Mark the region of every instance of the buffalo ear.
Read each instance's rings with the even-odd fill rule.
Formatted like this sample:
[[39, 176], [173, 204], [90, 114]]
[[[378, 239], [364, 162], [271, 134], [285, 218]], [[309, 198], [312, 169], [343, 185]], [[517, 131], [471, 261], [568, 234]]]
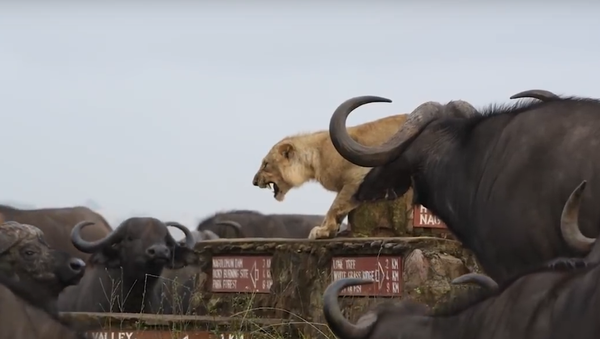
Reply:
[[354, 198], [359, 202], [366, 202], [382, 200], [393, 200], [402, 196], [406, 193], [413, 183], [410, 167], [403, 159], [399, 159], [391, 163], [380, 167], [372, 168], [365, 177], [355, 193]]
[[292, 144], [288, 143], [284, 143], [278, 146], [278, 150], [279, 154], [280, 154], [287, 159], [290, 159], [293, 154], [294, 150], [294, 146]]
[[17, 232], [4, 232], [0, 238], [0, 254], [4, 254], [7, 251], [19, 241], [19, 237]]
[[186, 266], [195, 264], [199, 261], [199, 257], [197, 253], [193, 250], [183, 246], [176, 246], [174, 249], [173, 259], [167, 264], [167, 268], [172, 269], [178, 269], [182, 268]]
[[90, 257], [90, 262], [94, 264], [101, 265], [105, 266], [107, 268], [118, 268], [122, 266], [120, 257], [119, 252], [117, 247], [113, 245], [98, 252], [93, 253]]

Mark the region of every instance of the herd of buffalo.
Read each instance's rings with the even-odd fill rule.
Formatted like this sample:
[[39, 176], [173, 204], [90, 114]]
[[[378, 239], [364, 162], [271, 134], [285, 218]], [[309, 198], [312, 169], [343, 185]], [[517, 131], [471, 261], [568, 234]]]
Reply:
[[[373, 96], [354, 97], [341, 104], [330, 119], [329, 133], [334, 147], [343, 158], [355, 165], [370, 168], [353, 197], [358, 203], [398, 198], [412, 187], [415, 204], [423, 205], [440, 218], [463, 245], [473, 252], [486, 275], [470, 274], [457, 278], [454, 283], [475, 283], [481, 286], [450, 302], [456, 307], [434, 310], [410, 300], [392, 300], [367, 311], [355, 324], [345, 319], [338, 303], [339, 292], [349, 286], [372, 283], [368, 280], [349, 278], [335, 281], [325, 290], [323, 311], [328, 325], [334, 334], [341, 339], [413, 338], [456, 338], [528, 339], [565, 338], [600, 338], [600, 323], [593, 320], [600, 309], [600, 299], [596, 299], [595, 288], [600, 282], [600, 247], [595, 245], [595, 238], [600, 232], [600, 208], [594, 208], [595, 197], [600, 197], [600, 180], [593, 180], [597, 169], [600, 174], [600, 158], [594, 158], [596, 147], [600, 147], [600, 100], [558, 96], [545, 90], [530, 90], [513, 95], [511, 99], [534, 98], [478, 110], [465, 101], [452, 101], [447, 104], [428, 102], [417, 107], [394, 136], [382, 145], [370, 147], [357, 143], [346, 130], [346, 120], [351, 111], [369, 102], [392, 102], [385, 98]], [[218, 213], [202, 221], [193, 231], [176, 222], [166, 222], [148, 217], [128, 218], [113, 230], [102, 216], [85, 207], [22, 210], [0, 205], [0, 329], [0, 338], [82, 338], [77, 325], [58, 318], [58, 312], [80, 312], [175, 313], [172, 303], [173, 294], [183, 302], [177, 312], [186, 312], [189, 306], [190, 288], [168, 290], [163, 282], [178, 279], [184, 287], [194, 272], [183, 268], [197, 261], [194, 246], [200, 241], [221, 238], [307, 238], [314, 226], [322, 222], [324, 215], [267, 215], [252, 211], [234, 211]], [[186, 237], [175, 240], [167, 227], [180, 229]]]
[[[0, 205], [0, 280], [0, 327], [0, 338], [70, 338], [83, 337], [84, 333], [78, 333], [76, 324], [65, 324], [57, 312], [178, 313], [189, 313], [189, 300], [197, 270], [191, 269], [197, 258], [193, 248], [197, 242], [222, 238], [307, 238], [311, 229], [323, 220], [324, 215], [282, 214], [265, 214], [248, 210], [236, 210], [218, 213], [203, 220], [193, 231], [177, 222], [166, 222], [150, 217], [131, 217], [113, 229], [101, 215], [86, 207], [54, 208], [26, 210]], [[182, 231], [186, 237], [176, 241], [167, 230], [170, 226]], [[348, 226], [344, 224], [339, 234], [347, 233]], [[31, 326], [32, 319], [37, 326]]]

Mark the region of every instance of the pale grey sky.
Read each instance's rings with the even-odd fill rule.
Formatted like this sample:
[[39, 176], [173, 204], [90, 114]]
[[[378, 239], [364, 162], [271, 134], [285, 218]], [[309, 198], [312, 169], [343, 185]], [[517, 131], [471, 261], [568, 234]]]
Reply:
[[335, 196], [314, 183], [288, 193], [285, 202], [276, 202], [269, 191], [252, 186], [252, 178], [267, 150], [285, 135], [328, 128], [330, 116], [339, 103], [352, 96], [372, 94], [389, 97], [395, 102], [364, 107], [348, 119], [351, 125], [398, 113], [408, 112], [426, 100], [466, 99], [478, 107], [494, 102], [506, 102], [511, 94], [538, 87], [559, 93], [598, 96], [600, 73], [600, 3], [589, 2], [554, 4], [539, 1], [484, 4], [430, 2], [398, 1], [331, 1], [327, 2], [223, 1], [105, 2], [7, 1], [0, 3], [0, 109], [2, 132], [0, 199], [17, 201], [41, 207], [77, 205], [91, 198], [102, 206], [101, 212], [114, 221], [140, 212], [193, 225], [196, 220], [222, 209], [255, 209], [267, 213], [325, 213]]

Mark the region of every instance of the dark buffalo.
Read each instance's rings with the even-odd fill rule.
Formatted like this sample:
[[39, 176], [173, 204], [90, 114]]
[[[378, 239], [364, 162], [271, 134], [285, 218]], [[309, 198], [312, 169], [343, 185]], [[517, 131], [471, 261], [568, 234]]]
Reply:
[[46, 240], [51, 247], [57, 249], [67, 251], [70, 255], [87, 260], [90, 255], [80, 251], [75, 248], [69, 239], [71, 231], [74, 225], [82, 221], [87, 220], [95, 223], [95, 225], [87, 228], [83, 231], [82, 235], [85, 239], [92, 240], [102, 239], [112, 231], [107, 221], [99, 214], [86, 207], [81, 206], [66, 208], [50, 208], [26, 210], [17, 209], [9, 206], [0, 205], [0, 214], [8, 221], [15, 221], [21, 223], [33, 225], [39, 228], [44, 232]]
[[[80, 284], [66, 289], [59, 297], [59, 307], [60, 311], [91, 312], [122, 312], [126, 313], [155, 312], [160, 306], [155, 289], [163, 268], [177, 269], [196, 261], [196, 256], [193, 250], [194, 243], [193, 236], [187, 228], [178, 223], [172, 222], [164, 223], [154, 218], [129, 218], [105, 238], [92, 242], [81, 239], [81, 229], [93, 223], [86, 221], [78, 223], [72, 230], [71, 239], [76, 248], [91, 255], [88, 261], [89, 266]], [[186, 242], [183, 246], [177, 243], [168, 231], [167, 225], [180, 229], [186, 235]]]
[[42, 231], [34, 226], [9, 221], [0, 225], [0, 329], [0, 339], [27, 338], [79, 338], [78, 334], [59, 319], [56, 304], [59, 293], [66, 287], [78, 283], [84, 273], [85, 264], [81, 259], [72, 257], [68, 253], [52, 249], [46, 244]]
[[[197, 266], [188, 266], [180, 269], [173, 269], [165, 268], [161, 275], [161, 281], [157, 287], [157, 292], [160, 296], [161, 305], [157, 313], [170, 314], [188, 314], [191, 312], [190, 305], [190, 298], [199, 282], [201, 272]], [[211, 226], [217, 229], [222, 226], [225, 234], [231, 235], [240, 234], [241, 230], [241, 224], [231, 221], [218, 221]], [[221, 238], [211, 230], [192, 230], [191, 232], [195, 243], [207, 240], [216, 240]], [[177, 242], [183, 245], [186, 241], [185, 237]]]
[[[209, 230], [213, 232], [221, 238], [307, 238], [311, 230], [317, 225], [321, 224], [325, 216], [321, 215], [297, 214], [263, 214], [259, 212], [250, 210], [233, 210], [218, 213], [201, 221], [197, 227], [197, 230]], [[339, 234], [349, 227], [345, 224], [341, 224]], [[234, 223], [224, 223], [225, 221]]]
[[586, 248], [591, 250], [585, 259], [560, 259], [506, 283], [499, 289], [483, 277], [470, 277], [466, 279], [488, 287], [480, 293], [468, 293], [452, 304], [433, 313], [424, 305], [408, 300], [380, 304], [360, 318], [355, 326], [343, 317], [338, 302], [339, 292], [346, 287], [373, 282], [361, 279], [342, 279], [331, 284], [324, 293], [324, 314], [330, 328], [339, 339], [397, 338], [434, 339], [438, 338], [475, 339], [483, 338], [496, 339], [551, 339], [566, 338], [591, 339], [600, 337], [600, 328], [597, 321], [600, 304], [597, 291], [600, 280], [600, 244], [580, 233], [577, 223], [577, 213], [584, 185], [580, 185], [573, 193], [563, 211], [561, 219], [561, 229], [566, 242], [578, 250]]
[[501, 283], [510, 277], [556, 257], [581, 255], [562, 239], [558, 222], [561, 205], [568, 197], [572, 188], [586, 178], [592, 188], [587, 193], [590, 199], [582, 206], [582, 230], [588, 237], [599, 234], [600, 212], [592, 202], [600, 198], [600, 180], [593, 180], [600, 171], [600, 157], [595, 157], [600, 141], [600, 102], [592, 99], [578, 98], [558, 98], [538, 90], [523, 92], [521, 96], [537, 95], [544, 101], [520, 102], [510, 106], [496, 106], [479, 112], [466, 102], [454, 101], [444, 105], [434, 102], [424, 103], [414, 110], [398, 133], [385, 144], [370, 148], [360, 145], [347, 135], [345, 121], [350, 112], [360, 106], [372, 102], [391, 102], [386, 98], [367, 96], [349, 99], [337, 108], [330, 121], [330, 133], [334, 146], [343, 157], [356, 165], [372, 167], [354, 197], [361, 202], [398, 198], [413, 186], [414, 202], [424, 206], [440, 217], [461, 242], [476, 255], [484, 271], [497, 282]]
[[68, 324], [61, 321], [56, 314], [53, 314], [38, 304], [35, 298], [31, 293], [37, 286], [30, 286], [17, 283], [10, 279], [0, 275], [0, 318], [0, 339], [81, 339], [88, 338], [83, 334], [78, 332]]

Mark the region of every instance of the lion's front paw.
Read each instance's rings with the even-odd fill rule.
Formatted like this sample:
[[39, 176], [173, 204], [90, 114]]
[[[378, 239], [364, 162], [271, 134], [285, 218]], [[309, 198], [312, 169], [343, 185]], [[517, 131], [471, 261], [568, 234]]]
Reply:
[[321, 226], [315, 226], [311, 231], [309, 235], [308, 239], [314, 240], [319, 239], [325, 239], [332, 238], [334, 237], [336, 232], [332, 232], [329, 228]]

